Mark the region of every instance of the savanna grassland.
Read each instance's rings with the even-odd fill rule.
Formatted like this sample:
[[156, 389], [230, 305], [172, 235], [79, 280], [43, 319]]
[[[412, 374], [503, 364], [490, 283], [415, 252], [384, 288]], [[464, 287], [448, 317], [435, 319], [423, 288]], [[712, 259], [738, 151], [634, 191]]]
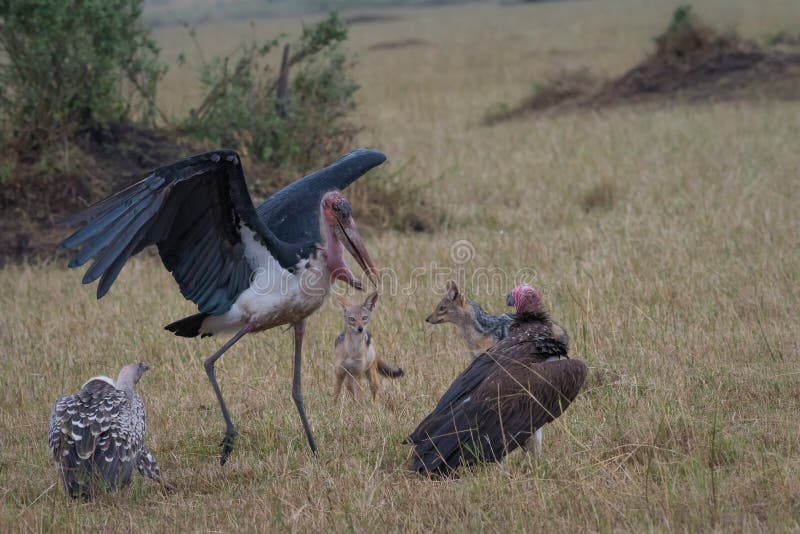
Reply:
[[[98, 302], [62, 258], [45, 265], [9, 266], [0, 271], [2, 370], [0, 377], [0, 529], [7, 531], [213, 531], [284, 530], [423, 531], [800, 530], [800, 106], [799, 102], [751, 100], [712, 104], [668, 104], [523, 118], [485, 127], [480, 121], [490, 106], [524, 99], [534, 82], [564, 69], [587, 68], [599, 77], [618, 76], [648, 53], [677, 3], [625, 0], [505, 6], [471, 5], [390, 11], [393, 20], [352, 26], [348, 48], [357, 55], [359, 143], [384, 149], [390, 159], [385, 171], [422, 188], [441, 216], [432, 233], [406, 234], [363, 229], [375, 261], [396, 271], [401, 286], [416, 276], [415, 290], [383, 294], [372, 329], [380, 353], [406, 370], [404, 379], [384, 383], [378, 403], [332, 402], [332, 345], [342, 318], [330, 303], [308, 321], [304, 375], [306, 406], [321, 450], [317, 459], [310, 455], [290, 396], [292, 335], [279, 329], [241, 341], [218, 365], [220, 381], [241, 436], [227, 466], [217, 463], [223, 424], [201, 363], [222, 341], [176, 339], [160, 327], [193, 311], [155, 257], [131, 260], [108, 296]], [[431, 291], [433, 267], [455, 268], [468, 292], [494, 311], [504, 310], [504, 295], [520, 271], [542, 289], [552, 314], [571, 334], [571, 354], [589, 365], [588, 381], [575, 404], [544, 432], [544, 459], [515, 453], [503, 465], [480, 468], [455, 480], [432, 481], [409, 474], [403, 440], [469, 359], [454, 329], [423, 323], [439, 297]], [[130, 490], [83, 505], [69, 500], [58, 486], [44, 440], [52, 400], [96, 374], [115, 374], [122, 364], [141, 359], [151, 365], [139, 388], [148, 409], [148, 445], [177, 491], [167, 495], [138, 479]], [[696, 12], [711, 24], [756, 39], [779, 29], [800, 32], [800, 4], [792, 0], [695, 2]], [[182, 29], [166, 27], [155, 32], [167, 60], [186, 50], [189, 65], [171, 68], [161, 95], [166, 111], [186, 110], [197, 98], [190, 69], [195, 48]], [[226, 52], [251, 31], [267, 36], [297, 29], [300, 18], [200, 25], [197, 39], [205, 53]], [[472, 284], [474, 272], [490, 269], [507, 274], [500, 285]], [[456, 264], [450, 250], [458, 240], [468, 240], [475, 254]], [[375, 43], [411, 40], [413, 45], [370, 49]]]

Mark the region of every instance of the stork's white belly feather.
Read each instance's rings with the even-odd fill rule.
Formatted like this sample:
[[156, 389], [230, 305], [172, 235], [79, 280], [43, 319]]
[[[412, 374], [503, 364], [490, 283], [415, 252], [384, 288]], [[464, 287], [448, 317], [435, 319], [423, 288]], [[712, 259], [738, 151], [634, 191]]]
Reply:
[[247, 323], [255, 323], [262, 329], [298, 322], [321, 307], [330, 291], [332, 279], [325, 260], [325, 254], [320, 250], [307, 259], [300, 260], [296, 265], [293, 272], [283, 268], [265, 247], [243, 232], [245, 248], [248, 259], [254, 270], [249, 288], [242, 292], [228, 311], [222, 315], [209, 317], [205, 320], [201, 329], [203, 333], [218, 333], [231, 330], [237, 330]]

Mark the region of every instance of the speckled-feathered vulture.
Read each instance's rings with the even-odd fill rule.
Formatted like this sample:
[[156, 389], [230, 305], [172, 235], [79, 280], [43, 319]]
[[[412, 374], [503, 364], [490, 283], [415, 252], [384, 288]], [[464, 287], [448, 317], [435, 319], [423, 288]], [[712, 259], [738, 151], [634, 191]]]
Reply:
[[470, 465], [480, 462], [499, 462], [511, 451], [530, 442], [538, 454], [541, 449], [541, 427], [558, 417], [576, 397], [584, 381], [586, 369], [582, 361], [567, 359], [567, 347], [560, 329], [541, 308], [538, 292], [529, 285], [516, 286], [509, 296], [509, 304], [515, 306], [516, 313], [507, 338], [479, 356], [457, 377], [432, 411], [407, 439], [406, 443], [413, 445], [411, 470], [425, 474], [448, 474], [462, 465]]
[[105, 376], [94, 377], [85, 382], [78, 393], [59, 397], [53, 407], [49, 430], [49, 447], [66, 489], [71, 497], [91, 498], [99, 490], [115, 490], [130, 483], [134, 467], [145, 477], [164, 484], [160, 471], [155, 459], [144, 446], [143, 441], [146, 428], [146, 419], [142, 400], [135, 390], [135, 385], [148, 367], [141, 362], [123, 367], [116, 382]]

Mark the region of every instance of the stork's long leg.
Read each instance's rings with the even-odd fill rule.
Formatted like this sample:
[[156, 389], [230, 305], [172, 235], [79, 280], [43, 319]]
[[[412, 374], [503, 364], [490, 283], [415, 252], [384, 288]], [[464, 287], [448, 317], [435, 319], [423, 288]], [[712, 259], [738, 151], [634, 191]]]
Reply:
[[312, 453], [316, 455], [317, 450], [310, 426], [305, 413], [302, 390], [301, 379], [302, 343], [305, 325], [305, 318], [294, 325], [295, 343], [295, 350], [293, 372], [292, 397], [296, 405]]
[[226, 432], [223, 439], [220, 460], [221, 465], [224, 465], [233, 449], [233, 443], [237, 434], [236, 430], [232, 422], [215, 375], [214, 365], [217, 360], [242, 337], [253, 330], [256, 325], [248, 323], [244, 327], [239, 330], [234, 336], [204, 362], [204, 367], [218, 400], [226, 426]]

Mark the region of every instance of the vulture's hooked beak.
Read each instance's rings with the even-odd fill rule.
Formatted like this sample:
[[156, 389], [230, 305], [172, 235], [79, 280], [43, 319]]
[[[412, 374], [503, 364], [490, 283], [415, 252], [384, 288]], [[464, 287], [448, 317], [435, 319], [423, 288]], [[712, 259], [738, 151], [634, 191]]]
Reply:
[[513, 295], [514, 294], [510, 292], [507, 296], [507, 305], [512, 307], [515, 305]]

